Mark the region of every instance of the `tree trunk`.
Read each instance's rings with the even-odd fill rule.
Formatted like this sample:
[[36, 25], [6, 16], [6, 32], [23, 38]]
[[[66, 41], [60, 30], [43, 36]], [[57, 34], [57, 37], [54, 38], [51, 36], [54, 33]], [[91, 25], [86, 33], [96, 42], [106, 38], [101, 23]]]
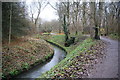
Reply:
[[99, 33], [99, 28], [97, 27], [95, 27], [95, 37], [94, 38], [98, 40], [100, 40]]
[[[82, 11], [83, 18], [82, 22], [83, 20], [83, 30], [85, 28], [86, 20], [85, 12], [86, 8], [86, 2], [84, 2], [83, 5], [83, 13]], [[84, 33], [84, 31], [81, 32]]]
[[9, 43], [8, 43], [10, 47], [11, 37], [11, 24], [12, 12], [12, 5], [11, 3], [10, 15], [10, 22], [9, 33]]
[[61, 29], [59, 25], [59, 33], [61, 33]]
[[35, 20], [35, 27], [37, 27], [37, 23], [40, 13], [40, 9], [38, 12], [37, 18]]
[[32, 23], [33, 21], [33, 13], [32, 15]]
[[64, 14], [64, 22], [63, 27], [65, 35], [65, 43], [68, 39], [68, 33], [66, 21], [66, 16]]
[[95, 39], [99, 40], [100, 39], [99, 34], [98, 21], [97, 23], [96, 17], [97, 19], [96, 14], [97, 16], [96, 11], [96, 5], [94, 1], [93, 5], [94, 9], [94, 20], [95, 30], [95, 34], [94, 39]]

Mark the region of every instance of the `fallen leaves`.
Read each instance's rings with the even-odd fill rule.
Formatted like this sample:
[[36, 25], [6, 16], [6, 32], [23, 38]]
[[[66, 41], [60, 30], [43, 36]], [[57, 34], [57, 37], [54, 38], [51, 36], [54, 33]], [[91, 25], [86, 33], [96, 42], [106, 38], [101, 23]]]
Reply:
[[12, 74], [16, 74], [17, 72], [17, 70], [22, 70], [23, 68], [27, 68], [25, 69], [29, 68], [29, 66], [40, 60], [41, 60], [47, 56], [49, 54], [53, 54], [53, 50], [49, 44], [42, 40], [40, 42], [40, 38], [38, 42], [38, 39], [37, 41], [33, 40], [26, 42], [21, 43], [21, 45], [19, 44], [18, 46], [17, 44], [13, 46], [11, 46], [10, 50], [11, 50], [9, 54], [8, 51], [7, 47], [3, 47], [2, 50], [3, 50], [2, 59], [2, 69], [3, 75], [8, 75], [9, 73]]
[[58, 70], [57, 68], [52, 71], [55, 73], [50, 76], [48, 77], [57, 78], [69, 78], [67, 77], [71, 78], [69, 77], [74, 78], [72, 77], [77, 78], [87, 78], [87, 77], [89, 74], [89, 69], [92, 69], [95, 63], [96, 64], [98, 63], [98, 59], [103, 57], [104, 53], [103, 51], [105, 48], [105, 43], [101, 41], [98, 41], [96, 45], [95, 43], [95, 45], [90, 47], [90, 48], [86, 50], [86, 48], [84, 48], [85, 52], [81, 51], [79, 51], [79, 54], [75, 56], [72, 60], [71, 58], [66, 61], [69, 63], [65, 63], [68, 65], [64, 65], [63, 69], [61, 66]]

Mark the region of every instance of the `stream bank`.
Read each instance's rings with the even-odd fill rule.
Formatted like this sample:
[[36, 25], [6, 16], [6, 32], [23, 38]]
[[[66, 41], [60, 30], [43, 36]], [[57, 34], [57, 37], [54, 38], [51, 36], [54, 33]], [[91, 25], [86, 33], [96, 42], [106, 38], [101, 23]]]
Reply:
[[[74, 44], [69, 47], [63, 47], [63, 44], [62, 43], [64, 42], [64, 35], [57, 35], [57, 36], [53, 36], [53, 40], [48, 40], [56, 44], [58, 44], [58, 45], [62, 46], [63, 48], [67, 51], [67, 55], [66, 58], [63, 60], [59, 64], [54, 67], [51, 70], [42, 75], [40, 78], [45, 78], [45, 77], [52, 78], [48, 75], [47, 74], [53, 75], [57, 73], [61, 73], [61, 70], [57, 70], [65, 66], [67, 66], [67, 64], [69, 65], [71, 62], [69, 62], [69, 59], [71, 60], [72, 59], [71, 57], [75, 57], [75, 55], [73, 54], [73, 52], [75, 53], [77, 50], [76, 49], [79, 46], [80, 47], [82, 44], [85, 44], [83, 43], [85, 39], [87, 39], [89, 43], [89, 41], [92, 41], [90, 39], [87, 39], [87, 37], [84, 37], [84, 36], [79, 36], [78, 40], [76, 40], [76, 44]], [[56, 42], [53, 41], [53, 40], [56, 40]], [[79, 41], [78, 40], [79, 40]], [[78, 41], [78, 42], [77, 41]], [[85, 42], [86, 43], [86, 42]], [[48, 76], [49, 76], [49, 77]]]
[[21, 41], [20, 42], [10, 46], [10, 52], [8, 52], [8, 46], [3, 46], [2, 49], [2, 77], [3, 79], [7, 78], [8, 79], [17, 75], [18, 74], [22, 73], [21, 72], [29, 70], [32, 67], [47, 61], [48, 60], [52, 58], [53, 54], [53, 50], [52, 46], [48, 43], [46, 43], [46, 41], [39, 39], [35, 40], [31, 40]]
[[65, 58], [66, 54], [65, 50], [60, 47], [61, 46], [57, 47], [59, 46], [53, 43], [49, 42], [51, 45], [52, 43], [52, 45], [54, 49], [54, 54], [52, 59], [48, 62], [38, 65], [27, 71], [22, 74], [19, 75], [15, 78], [39, 78], [40, 75], [45, 72], [48, 71], [62, 60]]
[[[89, 38], [86, 39], [75, 48], [74, 50], [67, 54], [65, 59], [63, 60], [49, 71], [48, 71], [40, 76], [39, 78], [51, 78], [53, 79], [64, 78], [68, 79], [67, 78], [71, 79], [69, 78], [85, 78], [87, 77], [89, 73], [88, 72], [89, 68], [92, 68], [93, 64], [97, 63], [97, 59], [101, 57], [101, 59], [104, 54], [103, 52], [102, 52], [105, 46], [105, 43], [101, 41], [95, 41]], [[39, 80], [38, 78], [37, 80]]]

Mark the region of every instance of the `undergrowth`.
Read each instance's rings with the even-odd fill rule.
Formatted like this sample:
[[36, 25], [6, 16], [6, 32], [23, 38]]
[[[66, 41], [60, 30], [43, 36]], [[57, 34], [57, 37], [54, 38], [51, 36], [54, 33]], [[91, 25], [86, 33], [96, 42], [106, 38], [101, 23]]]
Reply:
[[[88, 38], [85, 40], [74, 49], [72, 51], [72, 48], [70, 52], [69, 49], [70, 51], [70, 48], [66, 48], [64, 46], [64, 49], [67, 49], [65, 50], [69, 52], [68, 54], [67, 54], [65, 59], [64, 59], [50, 70], [51, 71], [48, 71], [41, 75], [40, 78], [53, 78], [54, 76], [60, 74], [61, 76], [63, 72], [64, 73], [65, 72], [61, 70], [68, 68], [68, 66], [69, 66], [74, 63], [73, 60], [76, 56], [81, 55], [83, 54], [79, 54], [87, 50], [91, 45], [95, 44], [94, 40], [93, 42], [92, 39]], [[58, 43], [57, 43], [57, 44], [61, 45]]]

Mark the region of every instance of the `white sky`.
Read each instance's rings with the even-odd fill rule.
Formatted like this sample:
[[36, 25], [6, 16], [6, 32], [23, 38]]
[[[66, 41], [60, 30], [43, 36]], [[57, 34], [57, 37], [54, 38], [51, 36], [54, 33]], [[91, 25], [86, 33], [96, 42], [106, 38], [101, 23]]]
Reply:
[[[40, 19], [41, 17], [42, 21], [50, 21], [56, 19], [57, 21], [58, 18], [57, 13], [58, 12], [54, 9], [49, 5], [48, 5], [43, 9], [45, 10], [42, 10], [40, 14]], [[56, 0], [48, 0], [54, 7], [55, 5]], [[32, 1], [33, 0], [28, 0], [25, 2], [29, 5]], [[35, 19], [37, 15], [37, 11], [35, 11], [34, 16]], [[34, 1], [35, 1], [36, 0], [34, 0]]]
[[57, 13], [56, 10], [55, 10], [49, 5], [48, 4], [42, 12], [41, 11], [40, 17], [45, 20], [49, 21], [54, 19], [58, 19], [58, 17], [56, 13]]
[[[50, 21], [56, 19], [57, 21], [58, 18], [57, 11], [53, 9], [50, 5], [48, 5], [43, 9], [45, 10], [42, 10], [40, 14], [40, 19], [41, 17], [42, 21]], [[47, 1], [48, 1], [54, 6], [55, 6], [55, 2], [60, 1], [66, 1], [68, 0], [46, 0]], [[28, 5], [33, 1], [36, 2], [34, 1], [39, 1], [37, 0], [26, 0], [26, 1]], [[100, 2], [104, 1], [102, 2], [107, 1], [119, 1], [117, 0], [97, 0], [98, 1], [102, 1]], [[33, 11], [36, 13], [34, 13], [34, 17], [35, 19], [37, 15], [37, 11]], [[94, 2], [95, 0], [81, 0], [86, 2], [88, 1], [90, 1]], [[80, 1], [78, 0], [74, 0], [75, 1]], [[69, 1], [73, 1], [73, 0], [69, 0]], [[45, 0], [44, 0], [43, 0], [44, 2]], [[40, 0], [40, 1], [41, 1], [41, 0]]]

